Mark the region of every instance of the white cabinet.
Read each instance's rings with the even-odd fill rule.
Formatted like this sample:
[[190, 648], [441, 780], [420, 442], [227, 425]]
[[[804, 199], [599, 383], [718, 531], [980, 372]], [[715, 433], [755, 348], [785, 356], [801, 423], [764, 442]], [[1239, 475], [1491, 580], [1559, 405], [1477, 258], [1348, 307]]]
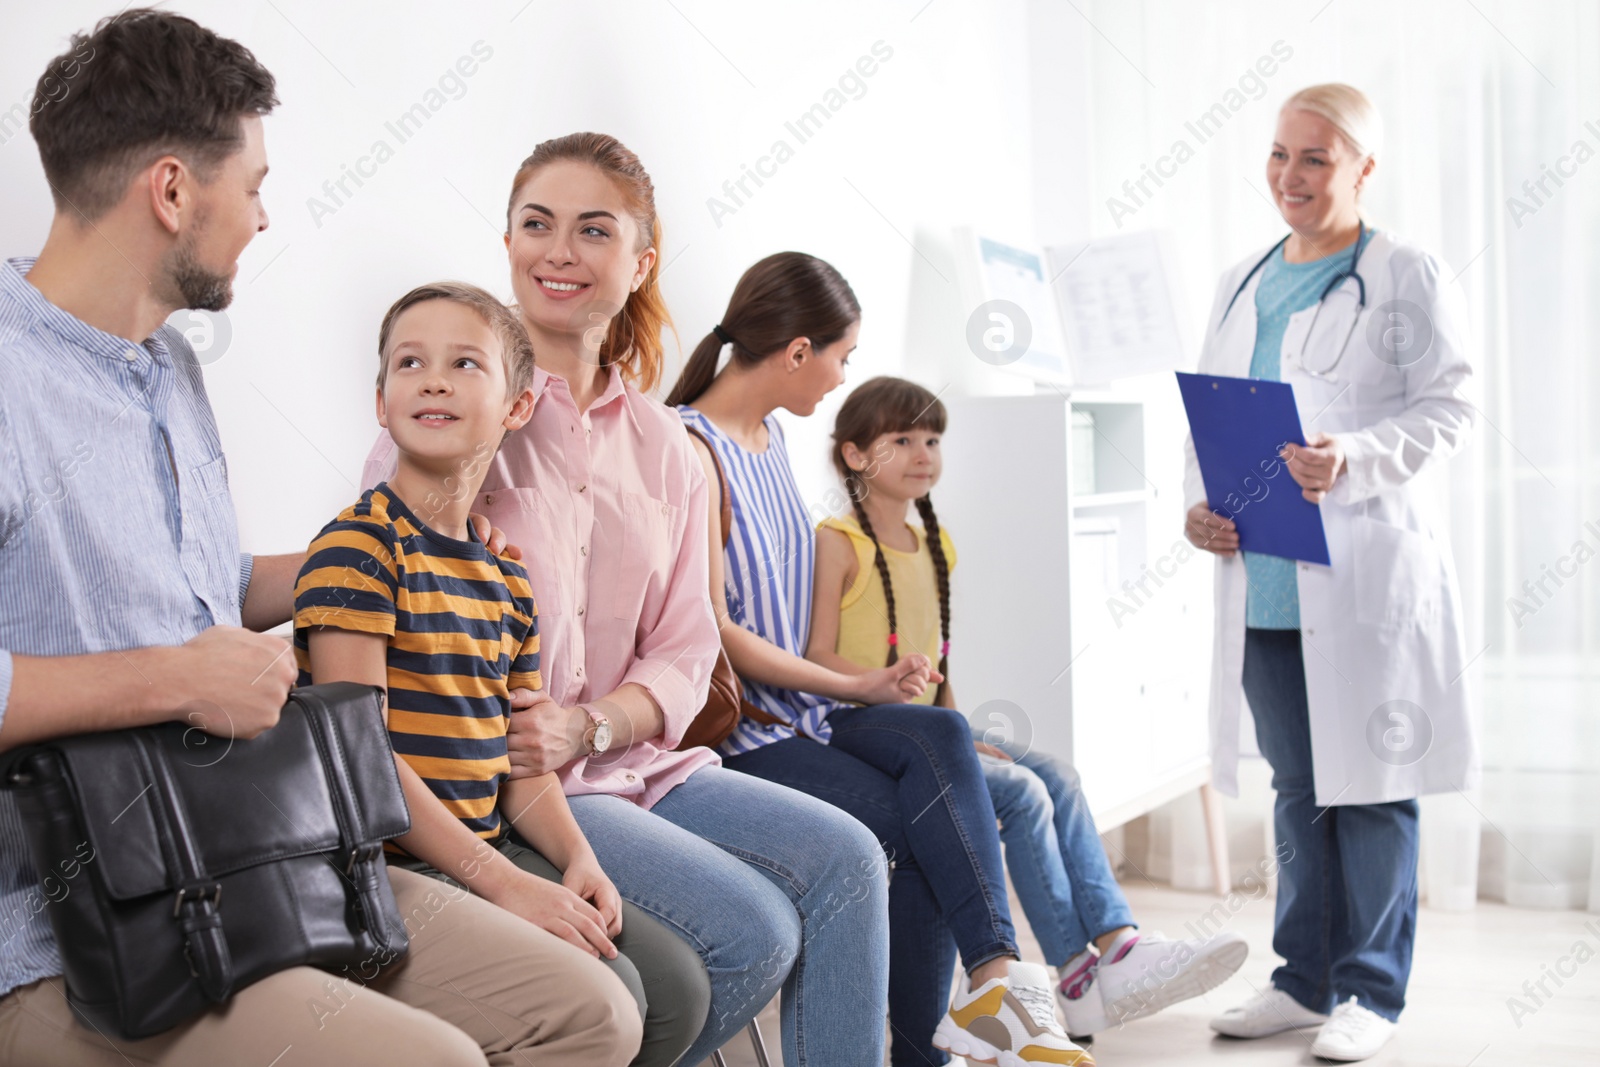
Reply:
[[[1152, 375], [1111, 390], [1042, 392], [1032, 396], [949, 398], [944, 473], [934, 497], [960, 553], [952, 581], [952, 679], [961, 708], [980, 726], [1074, 763], [1102, 831], [1119, 824], [1209, 780], [1207, 705], [1211, 622], [1209, 558], [1182, 541], [1182, 409], [1170, 375]], [[1085, 433], [1085, 414], [1093, 419], [1092, 438]], [[1081, 454], [1092, 439], [1093, 457]]]

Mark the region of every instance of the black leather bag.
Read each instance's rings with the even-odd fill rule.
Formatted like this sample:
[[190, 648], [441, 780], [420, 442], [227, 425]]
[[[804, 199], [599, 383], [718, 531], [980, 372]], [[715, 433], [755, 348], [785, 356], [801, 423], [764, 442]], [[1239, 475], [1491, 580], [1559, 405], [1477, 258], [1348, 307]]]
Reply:
[[338, 682], [292, 690], [277, 725], [252, 739], [227, 741], [176, 723], [64, 738], [7, 753], [0, 783], [16, 797], [64, 966], [68, 1001], [79, 1018], [100, 1030], [134, 1039], [166, 1031], [274, 972], [298, 965], [359, 969], [364, 978], [405, 953], [408, 941], [387, 876], [382, 842], [409, 831], [410, 823], [381, 710], [381, 689]]

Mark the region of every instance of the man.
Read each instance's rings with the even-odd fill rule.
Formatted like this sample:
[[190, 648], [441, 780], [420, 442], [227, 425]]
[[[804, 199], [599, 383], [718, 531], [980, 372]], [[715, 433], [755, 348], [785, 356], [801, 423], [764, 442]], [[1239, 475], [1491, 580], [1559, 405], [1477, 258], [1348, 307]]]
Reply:
[[[59, 736], [176, 720], [223, 737], [252, 737], [273, 726], [297, 671], [287, 643], [257, 632], [288, 620], [300, 556], [241, 556], [219, 437], [194, 352], [164, 320], [176, 309], [227, 307], [240, 252], [269, 223], [259, 194], [267, 169], [262, 120], [276, 104], [274, 79], [245, 48], [179, 16], [140, 8], [104, 20], [46, 69], [31, 127], [56, 204], [52, 228], [39, 257], [0, 263], [0, 701], [0, 749]], [[241, 1048], [283, 1064], [512, 1064], [603, 1064], [625, 1064], [640, 1044], [639, 1011], [621, 983], [580, 950], [484, 901], [465, 895], [440, 904], [440, 884], [403, 870], [390, 872], [401, 913], [422, 915], [408, 956], [365, 984], [304, 967], [283, 971], [239, 992], [227, 1005], [155, 1038], [129, 1042], [83, 1027], [65, 1004], [60, 961], [13, 799], [0, 794], [0, 1063], [211, 1065], [235, 1060]]]

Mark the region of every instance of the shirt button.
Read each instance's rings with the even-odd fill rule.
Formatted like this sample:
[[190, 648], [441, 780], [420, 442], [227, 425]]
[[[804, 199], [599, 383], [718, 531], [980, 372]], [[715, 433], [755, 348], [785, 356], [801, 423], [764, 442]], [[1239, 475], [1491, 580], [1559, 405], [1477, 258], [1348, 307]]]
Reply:
[[631, 772], [630, 772], [625, 775], [626, 780], [631, 783], [637, 780], [637, 775]]
[[587, 546], [580, 546], [580, 554], [586, 556], [587, 554]]
[[493, 504], [494, 500], [494, 496], [491, 494], [485, 495], [484, 502], [485, 506], [489, 506]]
[[586, 489], [586, 482], [584, 485], [580, 485], [577, 491], [582, 494]]
[[665, 517], [668, 513], [668, 505], [662, 505], [661, 510], [661, 514]]
[[576, 674], [580, 677], [583, 673], [583, 669], [580, 665], [576, 670]]
[[579, 616], [583, 616], [586, 610], [582, 607], [578, 607], [576, 614]]
[[131, 362], [137, 360], [138, 356], [136, 350], [130, 349], [124, 352], [124, 357], [126, 360]]

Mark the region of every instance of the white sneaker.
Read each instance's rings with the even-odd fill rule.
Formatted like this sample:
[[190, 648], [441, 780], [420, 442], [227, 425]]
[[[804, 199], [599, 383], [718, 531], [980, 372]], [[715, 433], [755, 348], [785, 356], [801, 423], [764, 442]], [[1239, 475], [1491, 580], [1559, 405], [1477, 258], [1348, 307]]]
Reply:
[[1211, 1020], [1210, 1027], [1217, 1033], [1236, 1038], [1257, 1038], [1269, 1036], [1289, 1030], [1320, 1025], [1328, 1020], [1327, 1016], [1304, 1007], [1287, 994], [1269, 983], [1266, 988], [1244, 1003], [1229, 1010]]
[[1113, 1028], [1113, 1024], [1106, 1014], [1097, 973], [1099, 959], [1091, 952], [1085, 951], [1064, 965], [1062, 977], [1056, 987], [1056, 1000], [1066, 1024], [1066, 1031], [1071, 1039], [1081, 1044], [1085, 1043], [1084, 1039]]
[[1357, 1004], [1353, 995], [1349, 1000], [1338, 1004], [1319, 1032], [1311, 1050], [1313, 1055], [1332, 1060], [1350, 1062], [1367, 1059], [1377, 1053], [1393, 1035], [1398, 1025]]
[[1148, 1015], [1216, 988], [1237, 971], [1248, 955], [1248, 945], [1240, 935], [1224, 931], [1207, 940], [1168, 940], [1159, 933], [1132, 934], [1118, 941], [1083, 974], [1081, 968], [1063, 980], [1058, 991], [1069, 1034], [1092, 1034]]
[[975, 990], [959, 989], [931, 1041], [935, 1047], [972, 1061], [1004, 1067], [1031, 1067], [1036, 1064], [1066, 1065], [1070, 1067], [1094, 1067], [1094, 1058], [1069, 1040], [1055, 1017], [1049, 973], [1042, 965], [1012, 961], [1005, 979], [992, 979]]

